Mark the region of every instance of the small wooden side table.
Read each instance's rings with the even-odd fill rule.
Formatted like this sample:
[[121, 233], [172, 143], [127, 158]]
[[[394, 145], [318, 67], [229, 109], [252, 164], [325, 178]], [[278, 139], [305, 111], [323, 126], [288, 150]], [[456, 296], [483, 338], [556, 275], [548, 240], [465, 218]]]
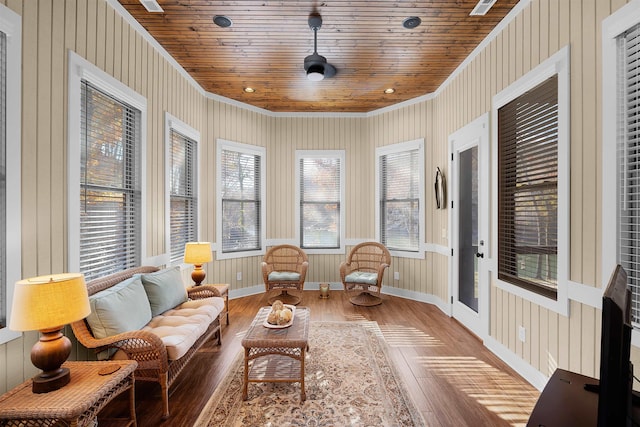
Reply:
[[[129, 390], [129, 419], [100, 420], [100, 426], [107, 425], [128, 427], [136, 425], [134, 382], [134, 372], [138, 364], [130, 360], [117, 360], [119, 361], [85, 362], [66, 362], [63, 366], [69, 368], [71, 373], [71, 382], [60, 389], [47, 393], [37, 394], [32, 392], [32, 379], [26, 381], [0, 397], [0, 426], [58, 426], [62, 420], [72, 427], [92, 426], [97, 415], [110, 401], [123, 392]], [[102, 375], [103, 370], [110, 370], [119, 368], [111, 374]]]
[[226, 324], [228, 327], [229, 323], [229, 316], [228, 299], [228, 295], [229, 285], [227, 284], [210, 284], [210, 286], [212, 286], [217, 289], [220, 293], [220, 295], [224, 300], [224, 310], [221, 314], [221, 317], [226, 315]]

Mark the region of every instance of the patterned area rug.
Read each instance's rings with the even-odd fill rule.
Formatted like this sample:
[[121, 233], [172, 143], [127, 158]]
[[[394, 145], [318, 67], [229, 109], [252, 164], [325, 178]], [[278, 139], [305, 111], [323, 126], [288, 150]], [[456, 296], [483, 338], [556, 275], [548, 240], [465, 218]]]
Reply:
[[310, 348], [306, 355], [305, 378], [307, 400], [300, 404], [300, 383], [249, 383], [248, 400], [242, 401], [243, 363], [243, 351], [239, 354], [228, 374], [219, 385], [196, 422], [196, 426], [408, 426], [425, 426], [424, 421], [412, 402], [404, 384], [387, 352], [387, 346], [376, 322], [311, 322], [309, 344]]

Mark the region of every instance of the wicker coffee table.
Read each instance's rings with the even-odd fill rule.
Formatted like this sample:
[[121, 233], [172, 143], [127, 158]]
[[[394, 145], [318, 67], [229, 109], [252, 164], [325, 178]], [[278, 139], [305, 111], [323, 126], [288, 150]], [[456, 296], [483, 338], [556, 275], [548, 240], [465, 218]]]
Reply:
[[308, 348], [309, 322], [309, 307], [297, 307], [292, 325], [288, 327], [279, 329], [266, 328], [263, 324], [272, 307], [263, 307], [258, 312], [242, 341], [244, 349], [244, 368], [243, 401], [248, 399], [248, 382], [299, 382], [301, 401], [306, 399], [304, 380], [305, 353]]
[[33, 380], [29, 380], [0, 396], [0, 426], [30, 427], [59, 426], [83, 427], [94, 425], [94, 421], [100, 411], [114, 398], [125, 391], [129, 391], [129, 416], [125, 419], [100, 420], [100, 425], [114, 425], [126, 427], [136, 425], [134, 393], [134, 372], [137, 366], [137, 362], [129, 360], [89, 362], [68, 361], [63, 365], [71, 370], [71, 382], [57, 391], [39, 394], [33, 393], [31, 387]]

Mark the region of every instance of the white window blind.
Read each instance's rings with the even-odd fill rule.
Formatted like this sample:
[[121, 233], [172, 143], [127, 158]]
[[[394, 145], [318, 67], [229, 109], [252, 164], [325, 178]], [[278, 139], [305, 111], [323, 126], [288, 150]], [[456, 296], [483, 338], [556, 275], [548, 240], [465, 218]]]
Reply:
[[636, 325], [640, 323], [640, 25], [636, 25], [618, 37], [618, 62], [617, 66], [619, 77], [618, 98], [618, 183], [618, 259], [627, 272], [629, 284], [632, 290], [632, 320]]
[[558, 198], [558, 77], [555, 75], [498, 109], [498, 277], [502, 280], [551, 298], [556, 298], [557, 292]]
[[419, 219], [420, 205], [420, 149], [415, 149], [386, 154], [379, 156], [380, 202], [380, 233], [381, 243], [391, 250], [395, 250], [411, 252], [418, 252], [420, 245], [420, 223]]
[[105, 93], [83, 80], [81, 87], [81, 145], [80, 238], [80, 269], [88, 280], [140, 264], [141, 234], [140, 143], [141, 112]]
[[341, 180], [340, 173], [341, 169], [340, 158], [326, 157], [308, 157], [299, 159], [300, 177], [300, 225], [301, 247], [307, 249], [334, 249], [340, 247], [340, 220]]
[[6, 85], [7, 53], [7, 42], [5, 33], [0, 32], [0, 225], [0, 248], [3, 248], [0, 254], [0, 278], [2, 285], [0, 288], [0, 328], [4, 328], [7, 324], [6, 302], [7, 296], [7, 260], [6, 256], [8, 248], [7, 243], [6, 227], [7, 221], [7, 171], [6, 164], [7, 160], [6, 149], [6, 102], [7, 104]]
[[172, 263], [179, 263], [183, 260], [185, 244], [191, 241], [197, 241], [197, 190], [196, 186], [197, 180], [197, 143], [171, 128], [170, 133], [170, 228], [170, 240], [171, 244], [170, 257]]
[[261, 184], [260, 180], [261, 174], [262, 160], [260, 155], [228, 149], [222, 149], [219, 167], [221, 168], [222, 214], [222, 252], [226, 253], [259, 250], [261, 246]]

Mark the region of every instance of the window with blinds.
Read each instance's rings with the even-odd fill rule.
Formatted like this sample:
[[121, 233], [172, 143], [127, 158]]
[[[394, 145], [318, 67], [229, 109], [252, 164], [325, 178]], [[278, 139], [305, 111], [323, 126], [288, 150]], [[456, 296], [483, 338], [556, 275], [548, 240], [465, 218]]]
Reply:
[[198, 241], [197, 234], [197, 142], [185, 136], [171, 128], [170, 133], [170, 175], [169, 179], [170, 187], [170, 258], [172, 263], [181, 263], [183, 260], [185, 244], [191, 241]]
[[379, 195], [380, 235], [381, 243], [391, 250], [411, 252], [418, 252], [420, 248], [420, 189], [422, 173], [420, 169], [422, 164], [421, 159], [421, 151], [418, 147], [412, 149], [397, 151], [379, 155], [378, 159], [379, 165]]
[[105, 93], [83, 80], [81, 86], [81, 135], [80, 214], [80, 269], [87, 280], [138, 265], [140, 264], [141, 240], [140, 130], [141, 126], [141, 112]]
[[[7, 260], [6, 255], [8, 251], [7, 238], [7, 179], [6, 130], [6, 106], [7, 102], [6, 87], [7, 51], [6, 33], [0, 32], [0, 225], [0, 248], [3, 248], [0, 254], [0, 279], [3, 284], [7, 284]], [[0, 328], [4, 328], [7, 324], [6, 302], [7, 296], [7, 290], [5, 285], [0, 286]]]
[[618, 205], [618, 260], [628, 273], [628, 281], [632, 291], [632, 301], [631, 316], [634, 324], [640, 324], [640, 25], [636, 25], [618, 37], [618, 61], [617, 65], [618, 75], [618, 89], [617, 93], [618, 105], [618, 143], [617, 155], [618, 171], [617, 175], [618, 185], [617, 197]]
[[319, 156], [301, 157], [298, 164], [299, 170], [300, 226], [300, 246], [305, 249], [333, 249], [340, 248], [340, 234], [341, 184], [341, 157]]
[[558, 76], [555, 75], [498, 109], [498, 279], [505, 281], [553, 299], [557, 298], [558, 210]]
[[221, 150], [219, 165], [221, 169], [222, 241], [222, 252], [227, 253], [260, 250], [262, 245], [261, 238], [261, 211], [262, 207], [261, 194], [261, 179], [262, 155], [226, 148]]

